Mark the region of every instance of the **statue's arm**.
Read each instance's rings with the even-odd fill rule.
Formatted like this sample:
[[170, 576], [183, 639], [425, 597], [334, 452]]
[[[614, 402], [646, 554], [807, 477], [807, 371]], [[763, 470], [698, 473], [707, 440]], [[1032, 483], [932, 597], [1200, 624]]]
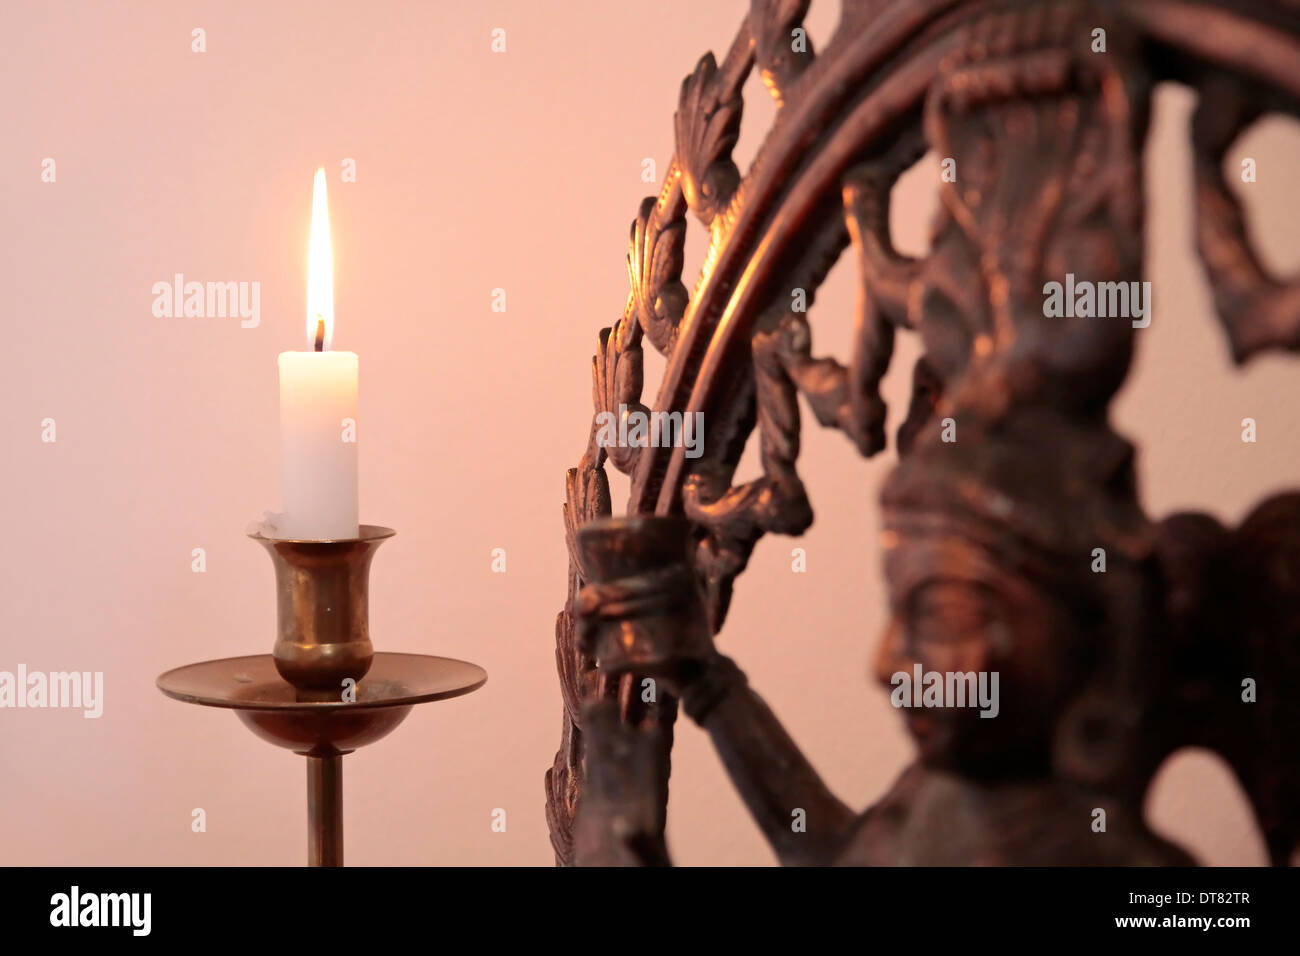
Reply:
[[829, 790], [762, 698], [749, 687], [745, 676], [730, 658], [715, 653], [701, 663], [698, 671], [680, 690], [685, 711], [708, 732], [728, 774], [783, 865], [818, 865], [832, 862], [843, 845], [857, 816]]

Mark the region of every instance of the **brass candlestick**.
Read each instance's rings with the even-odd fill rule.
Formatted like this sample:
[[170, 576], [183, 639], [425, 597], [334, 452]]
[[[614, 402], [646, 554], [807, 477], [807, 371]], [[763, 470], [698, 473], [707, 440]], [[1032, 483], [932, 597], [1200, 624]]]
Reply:
[[468, 662], [424, 655], [374, 652], [368, 625], [368, 570], [376, 547], [395, 532], [387, 528], [362, 525], [357, 538], [323, 541], [275, 539], [253, 534], [272, 556], [277, 580], [277, 634], [273, 653], [202, 662], [163, 673], [156, 682], [164, 694], [182, 701], [234, 710], [242, 722], [261, 738], [307, 757], [308, 799], [308, 861], [313, 867], [343, 865], [342, 756], [386, 736], [404, 719], [414, 704], [466, 695], [486, 683], [485, 670]]

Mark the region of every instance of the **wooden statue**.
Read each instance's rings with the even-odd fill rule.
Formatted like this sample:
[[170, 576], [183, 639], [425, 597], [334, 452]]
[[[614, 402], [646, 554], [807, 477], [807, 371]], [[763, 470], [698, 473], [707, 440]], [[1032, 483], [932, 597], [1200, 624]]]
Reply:
[[[1200, 97], [1190, 133], [1195, 159], [1196, 241], [1234, 360], [1300, 345], [1300, 282], [1270, 277], [1253, 251], [1221, 167], [1226, 150], [1262, 114], [1300, 112], [1300, 3], [1258, 0], [844, 0], [841, 26], [816, 56], [801, 27], [808, 0], [755, 0], [722, 64], [707, 54], [681, 85], [674, 161], [659, 197], [644, 200], [631, 231], [628, 298], [622, 318], [601, 332], [593, 367], [593, 419], [586, 452], [568, 477], [569, 598], [557, 621], [557, 660], [564, 702], [563, 741], [547, 777], [548, 819], [559, 863], [660, 864], [669, 860], [663, 837], [672, 731], [679, 703], [711, 736], [727, 771], [785, 864], [1182, 864], [1191, 857], [1146, 828], [1141, 801], [1160, 763], [1179, 747], [1204, 746], [1224, 756], [1248, 793], [1275, 865], [1292, 859], [1300, 827], [1300, 493], [1270, 498], [1233, 530], [1199, 513], [1151, 521], [1137, 503], [1132, 447], [1109, 426], [1107, 406], [1126, 376], [1136, 338], [1150, 323], [1150, 286], [1143, 283], [1142, 152], [1153, 85], [1167, 79], [1190, 85]], [[829, 792], [734, 663], [715, 649], [736, 578], [763, 533], [802, 534], [814, 517], [797, 471], [801, 394], [821, 424], [842, 430], [863, 456], [885, 448], [885, 409], [878, 390], [899, 329], [922, 337], [911, 404], [897, 438], [900, 460], [881, 492], [891, 623], [880, 644], [877, 671], [888, 692], [899, 692], [899, 675], [948, 675], [936, 706], [919, 692], [900, 696], [919, 755], [880, 803], [858, 814]], [[846, 247], [858, 263], [861, 291], [850, 363], [813, 356], [806, 304]], [[889, 241], [889, 195], [896, 178], [929, 149], [941, 159], [940, 208], [925, 258], [902, 257]], [[668, 360], [653, 411], [705, 415], [710, 429], [702, 448], [602, 441], [602, 424], [652, 412], [642, 401], [642, 340]], [[778, 117], [747, 175], [733, 165], [744, 79], [756, 65], [779, 105]], [[708, 230], [709, 254], [693, 294], [680, 281], [688, 209]], [[953, 704], [963, 674], [996, 684], [997, 708]], [[760, 432], [763, 477], [735, 486], [735, 466], [752, 429]], [[605, 460], [632, 477], [628, 517], [612, 519]]]

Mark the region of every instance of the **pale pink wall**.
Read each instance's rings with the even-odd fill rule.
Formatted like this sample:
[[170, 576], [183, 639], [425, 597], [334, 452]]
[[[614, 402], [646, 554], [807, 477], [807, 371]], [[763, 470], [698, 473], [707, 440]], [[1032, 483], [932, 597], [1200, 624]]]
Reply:
[[[191, 660], [270, 650], [274, 617], [270, 561], [243, 533], [248, 520], [278, 503], [275, 354], [300, 346], [311, 173], [320, 164], [329, 172], [339, 321], [334, 345], [360, 353], [362, 520], [399, 529], [374, 562], [372, 620], [377, 646], [474, 659], [492, 675], [477, 695], [418, 710], [392, 738], [347, 759], [348, 856], [353, 864], [549, 864], [541, 785], [560, 727], [551, 642], [566, 572], [560, 520], [564, 473], [585, 445], [591, 348], [624, 304], [626, 229], [643, 194], [642, 159], [668, 164], [678, 83], [706, 48], [724, 52], [748, 4], [742, 0], [613, 2], [92, 4], [32, 2], [0, 7], [3, 48], [0, 269], [3, 310], [0, 393], [6, 531], [0, 541], [0, 669], [104, 670], [107, 684], [101, 720], [66, 711], [0, 711], [0, 863], [297, 864], [304, 857], [303, 761], [255, 740], [231, 715], [170, 702], [153, 688], [157, 672]], [[860, 806], [879, 796], [911, 752], [884, 695], [866, 682], [866, 662], [883, 619], [874, 494], [892, 456], [862, 463], [842, 437], [808, 428], [802, 466], [819, 520], [804, 540], [765, 539], [740, 584], [723, 640], [839, 793]], [[1145, 498], [1153, 513], [1200, 505], [1234, 522], [1260, 494], [1296, 483], [1299, 381], [1289, 361], [1266, 358], [1241, 374], [1229, 367], [1189, 239], [1188, 94], [1172, 89], [1159, 96], [1149, 169], [1156, 313], [1115, 417], [1140, 444]], [[669, 838], [679, 863], [769, 863], [772, 859], [699, 731], [679, 726]], [[1236, 787], [1212, 758], [1191, 755], [1171, 763], [1151, 798], [1155, 823], [1215, 864], [1263, 859]], [[1243, 147], [1261, 171], [1248, 197], [1266, 254], [1280, 269], [1300, 266], [1293, 126], [1254, 133]], [[179, 271], [193, 279], [261, 282], [261, 327], [242, 330], [235, 319], [154, 319], [151, 286]], [[851, 264], [842, 262], [815, 307], [816, 349], [846, 355], [854, 290]], [[895, 223], [913, 245], [921, 241], [932, 205], [933, 170], [922, 166], [901, 188]], [[758, 81], [750, 82], [738, 161], [748, 162], [773, 111]], [[903, 344], [887, 386], [893, 410], [903, 408], [914, 346]], [[824, 0], [809, 19], [813, 39], [825, 42], [836, 14]], [[808, 574], [790, 573], [790, 547], [807, 548]], [[1259, 443], [1241, 444], [1239, 421], [1257, 418]], [[490, 550], [507, 549], [508, 573], [490, 573]], [[507, 53], [490, 52], [491, 28], [507, 29]], [[42, 418], [57, 419], [57, 443], [40, 442]], [[207, 833], [190, 832], [192, 808], [207, 810]], [[340, 183], [340, 162], [356, 159], [357, 183]], [[190, 572], [194, 547], [207, 549], [207, 573]], [[192, 28], [206, 29], [207, 53], [191, 53]], [[57, 182], [40, 182], [42, 158], [56, 159]], [[507, 832], [491, 832], [493, 808], [507, 810]], [[507, 312], [489, 310], [496, 287], [507, 289]]]

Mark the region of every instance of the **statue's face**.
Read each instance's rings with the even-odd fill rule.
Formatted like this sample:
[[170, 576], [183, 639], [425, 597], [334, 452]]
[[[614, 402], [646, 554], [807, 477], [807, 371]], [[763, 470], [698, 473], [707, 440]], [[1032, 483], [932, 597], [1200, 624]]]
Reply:
[[[1052, 728], [1077, 677], [1078, 662], [1070, 660], [1072, 629], [1064, 613], [1007, 568], [997, 567], [986, 553], [956, 538], [907, 541], [894, 536], [886, 541], [886, 569], [891, 601], [891, 621], [877, 656], [876, 673], [902, 711], [925, 764], [980, 776], [996, 775], [1004, 768], [1026, 769], [1049, 765]], [[955, 694], [958, 684], [967, 695], [963, 706]], [[917, 687], [917, 664], [923, 681]]]

